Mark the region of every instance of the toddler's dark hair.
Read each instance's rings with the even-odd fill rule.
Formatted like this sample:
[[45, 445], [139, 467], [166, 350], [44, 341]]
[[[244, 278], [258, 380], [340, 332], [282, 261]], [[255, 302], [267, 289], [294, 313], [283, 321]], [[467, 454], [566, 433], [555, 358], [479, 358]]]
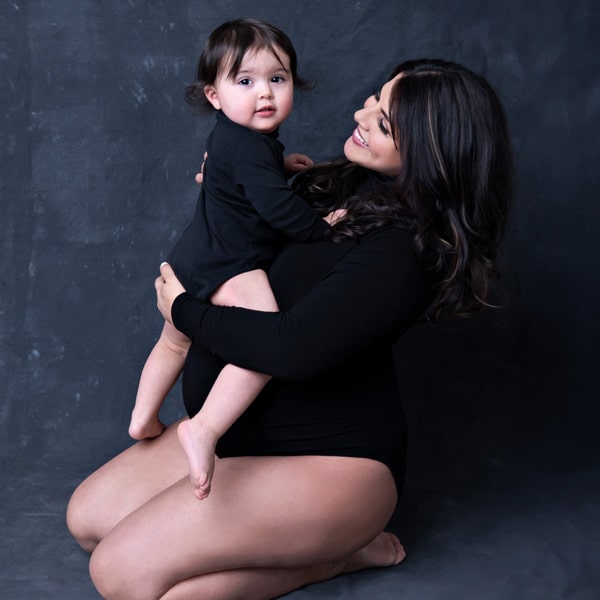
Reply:
[[265, 22], [253, 19], [239, 19], [223, 23], [211, 33], [202, 51], [197, 68], [197, 81], [185, 88], [185, 101], [192, 107], [202, 109], [212, 109], [212, 106], [205, 96], [204, 89], [206, 85], [213, 85], [224, 69], [228, 69], [227, 77], [233, 77], [239, 69], [244, 57], [249, 50], [261, 50], [266, 49], [279, 59], [276, 51], [281, 50], [289, 57], [291, 74], [295, 86], [301, 89], [309, 87], [308, 83], [298, 76], [297, 69], [297, 57], [294, 47], [287, 35], [276, 27]]

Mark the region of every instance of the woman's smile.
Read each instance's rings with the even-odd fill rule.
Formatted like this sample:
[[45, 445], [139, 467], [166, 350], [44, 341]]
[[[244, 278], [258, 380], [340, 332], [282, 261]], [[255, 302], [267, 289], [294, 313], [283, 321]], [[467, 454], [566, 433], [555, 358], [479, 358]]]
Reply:
[[392, 125], [389, 120], [391, 91], [396, 82], [403, 74], [399, 74], [384, 84], [378, 92], [370, 96], [365, 102], [363, 107], [355, 112], [354, 119], [357, 125], [353, 132], [344, 145], [344, 152], [347, 159], [354, 163], [383, 174], [394, 176], [400, 172], [402, 161], [398, 148], [392, 134]]
[[352, 134], [352, 140], [358, 145], [365, 148], [368, 148], [368, 144], [364, 139], [360, 132], [359, 127], [356, 127]]

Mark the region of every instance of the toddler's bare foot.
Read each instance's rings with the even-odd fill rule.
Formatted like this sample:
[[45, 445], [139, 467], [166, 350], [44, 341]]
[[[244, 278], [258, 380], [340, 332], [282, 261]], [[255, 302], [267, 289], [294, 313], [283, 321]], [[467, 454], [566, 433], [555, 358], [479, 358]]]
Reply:
[[371, 542], [364, 547], [353, 554], [347, 559], [344, 569], [346, 573], [367, 568], [382, 567], [397, 565], [405, 559], [406, 553], [402, 545], [395, 534], [387, 532], [382, 532]]
[[194, 488], [194, 494], [199, 500], [203, 500], [209, 495], [214, 468], [216, 443], [218, 438], [212, 430], [200, 421], [190, 420], [181, 422], [177, 431], [179, 440], [187, 456], [189, 467], [190, 479]]
[[133, 411], [128, 431], [130, 437], [136, 440], [141, 440], [154, 438], [160, 436], [166, 428], [156, 415], [151, 418], [141, 418]]

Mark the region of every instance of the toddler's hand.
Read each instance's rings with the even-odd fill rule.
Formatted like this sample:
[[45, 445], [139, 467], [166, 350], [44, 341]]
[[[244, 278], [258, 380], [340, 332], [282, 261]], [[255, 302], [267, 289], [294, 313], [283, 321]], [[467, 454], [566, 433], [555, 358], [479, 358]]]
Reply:
[[298, 153], [291, 153], [284, 158], [284, 166], [286, 175], [290, 177], [299, 172], [305, 169], [310, 167], [314, 164], [311, 158], [306, 155]]

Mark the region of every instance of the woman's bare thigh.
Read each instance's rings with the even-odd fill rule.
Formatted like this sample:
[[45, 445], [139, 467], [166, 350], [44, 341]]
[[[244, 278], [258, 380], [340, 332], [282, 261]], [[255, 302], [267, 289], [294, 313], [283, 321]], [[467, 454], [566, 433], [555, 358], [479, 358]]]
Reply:
[[73, 535], [86, 550], [91, 551], [99, 541], [112, 530], [117, 523], [158, 494], [188, 474], [188, 465], [186, 457], [176, 435], [178, 422], [170, 426], [157, 438], [138, 442], [119, 454], [94, 472], [81, 483], [72, 495], [67, 511], [67, 523]]
[[158, 598], [178, 582], [206, 573], [250, 567], [297, 567], [316, 564], [344, 556], [364, 546], [382, 530], [390, 517], [396, 502], [396, 489], [390, 472], [383, 464], [367, 459], [304, 456], [300, 457], [250, 457], [221, 459], [216, 466], [211, 495], [201, 502], [194, 497], [187, 476], [152, 499], [120, 522], [102, 541], [92, 556], [91, 573], [101, 593], [109, 597]]

